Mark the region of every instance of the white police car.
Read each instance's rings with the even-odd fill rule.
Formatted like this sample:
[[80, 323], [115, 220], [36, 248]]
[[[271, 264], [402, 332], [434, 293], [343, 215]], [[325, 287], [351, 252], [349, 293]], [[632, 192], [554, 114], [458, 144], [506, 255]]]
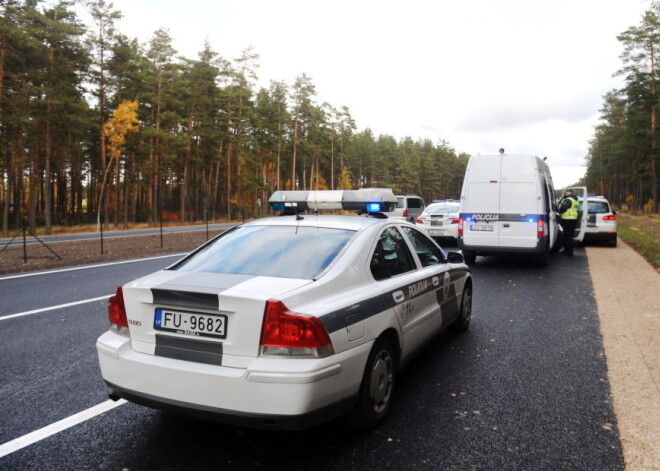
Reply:
[[[446, 325], [460, 332], [468, 327], [471, 318], [472, 276], [460, 253], [447, 254], [409, 222], [386, 219], [377, 211], [397, 202], [390, 190], [388, 191], [277, 192], [270, 198], [271, 205], [295, 214], [252, 221], [230, 229], [170, 267], [120, 287], [108, 303], [111, 328], [96, 341], [102, 375], [114, 399], [123, 398], [136, 403], [236, 425], [261, 428], [300, 429], [344, 414], [355, 425], [372, 428], [383, 420], [390, 406], [400, 364]], [[368, 216], [299, 215], [300, 210], [361, 208]]]
[[[587, 221], [584, 239], [585, 242], [606, 242], [611, 247], [617, 247], [617, 213], [611, 207], [608, 200], [603, 196], [589, 194], [587, 197]], [[580, 209], [582, 209], [583, 200], [580, 200]]]
[[451, 238], [457, 241], [458, 235], [460, 204], [460, 200], [434, 200], [434, 202], [428, 205], [416, 220], [418, 227], [424, 231], [431, 237], [435, 239], [440, 239]]

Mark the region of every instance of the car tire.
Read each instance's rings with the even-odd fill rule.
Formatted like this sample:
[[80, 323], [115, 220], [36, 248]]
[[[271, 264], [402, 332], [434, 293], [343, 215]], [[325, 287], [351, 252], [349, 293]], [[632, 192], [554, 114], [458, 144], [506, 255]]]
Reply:
[[469, 327], [471, 319], [472, 307], [472, 285], [469, 280], [464, 288], [461, 300], [461, 304], [459, 314], [456, 320], [451, 325], [451, 330], [458, 333], [466, 331]]
[[608, 246], [611, 247], [617, 247], [617, 243], [618, 241], [617, 237], [615, 237], [608, 242]]
[[394, 390], [397, 368], [396, 357], [391, 342], [385, 337], [380, 337], [375, 342], [368, 357], [359, 392], [358, 402], [355, 409], [346, 416], [346, 422], [350, 425], [358, 428], [369, 429], [379, 425], [384, 419], [390, 408]]
[[476, 256], [477, 255], [472, 252], [463, 251], [463, 255], [465, 263], [470, 265], [475, 264], [476, 260]]

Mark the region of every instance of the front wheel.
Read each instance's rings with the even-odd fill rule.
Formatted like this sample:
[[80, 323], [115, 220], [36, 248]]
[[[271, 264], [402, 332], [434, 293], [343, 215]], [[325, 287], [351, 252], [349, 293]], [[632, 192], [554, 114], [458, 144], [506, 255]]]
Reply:
[[375, 427], [383, 421], [390, 407], [393, 395], [396, 375], [396, 357], [391, 343], [386, 337], [380, 337], [376, 341], [369, 355], [363, 376], [359, 392], [358, 404], [355, 409], [345, 418], [349, 424], [357, 427], [366, 429]]
[[451, 325], [451, 329], [455, 332], [463, 332], [467, 330], [471, 321], [472, 303], [472, 287], [470, 282], [468, 281], [463, 291], [463, 294], [461, 300], [461, 305], [459, 315], [455, 321]]

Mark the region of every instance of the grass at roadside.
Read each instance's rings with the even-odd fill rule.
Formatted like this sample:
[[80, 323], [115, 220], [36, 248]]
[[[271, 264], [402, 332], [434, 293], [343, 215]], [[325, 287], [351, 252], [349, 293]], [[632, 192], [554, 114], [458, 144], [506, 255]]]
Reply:
[[619, 213], [618, 218], [618, 232], [620, 237], [653, 265], [656, 269], [660, 269], [660, 215], [634, 215], [626, 213]]

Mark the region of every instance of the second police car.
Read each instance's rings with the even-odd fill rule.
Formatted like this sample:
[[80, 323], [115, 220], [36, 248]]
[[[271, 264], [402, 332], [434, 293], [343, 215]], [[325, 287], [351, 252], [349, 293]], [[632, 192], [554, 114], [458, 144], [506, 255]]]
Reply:
[[[383, 421], [391, 403], [400, 365], [442, 328], [450, 326], [458, 332], [469, 328], [472, 306], [472, 279], [460, 253], [444, 253], [434, 242], [409, 222], [388, 220], [379, 212], [397, 202], [391, 191], [276, 192], [269, 202], [292, 215], [254, 220], [227, 231], [172, 266], [122, 286], [108, 303], [111, 328], [96, 341], [102, 375], [114, 399], [123, 398], [142, 405], [248, 427], [300, 429], [343, 415], [356, 426], [372, 427]], [[301, 210], [342, 209], [361, 210], [365, 217], [308, 214], [300, 215]]]

